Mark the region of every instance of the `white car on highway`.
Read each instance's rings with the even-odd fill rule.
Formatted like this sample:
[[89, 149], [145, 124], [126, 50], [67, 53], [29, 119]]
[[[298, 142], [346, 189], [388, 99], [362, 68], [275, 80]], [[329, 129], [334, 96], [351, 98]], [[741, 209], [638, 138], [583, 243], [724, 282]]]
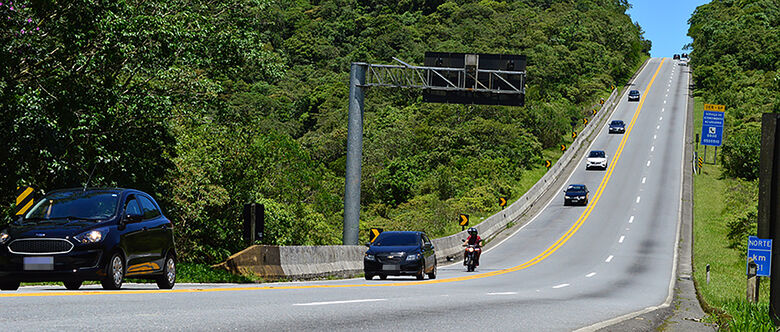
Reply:
[[586, 169], [596, 168], [607, 169], [608, 165], [608, 157], [605, 151], [599, 150], [591, 150], [587, 158], [586, 165]]

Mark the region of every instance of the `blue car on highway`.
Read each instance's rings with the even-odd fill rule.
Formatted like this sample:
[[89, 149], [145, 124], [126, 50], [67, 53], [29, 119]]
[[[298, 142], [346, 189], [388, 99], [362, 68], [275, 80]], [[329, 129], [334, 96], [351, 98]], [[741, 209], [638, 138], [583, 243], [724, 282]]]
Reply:
[[366, 280], [370, 280], [377, 276], [384, 280], [390, 275], [396, 276], [407, 275], [415, 276], [419, 280], [423, 280], [426, 274], [431, 279], [435, 279], [437, 271], [436, 257], [433, 244], [424, 232], [406, 231], [388, 231], [380, 233], [372, 243], [367, 244], [368, 248], [364, 256], [364, 272]]
[[173, 225], [162, 213], [160, 207], [151, 196], [138, 190], [113, 188], [77, 188], [50, 192], [34, 204], [28, 211], [0, 232], [0, 290], [16, 290], [22, 282], [62, 281], [67, 289], [78, 289], [85, 280], [100, 281], [104, 289], [120, 289], [125, 277], [155, 280], [160, 289], [171, 289], [176, 281], [176, 252], [174, 248]]
[[609, 125], [609, 133], [625, 133], [625, 124], [623, 120], [612, 120]]

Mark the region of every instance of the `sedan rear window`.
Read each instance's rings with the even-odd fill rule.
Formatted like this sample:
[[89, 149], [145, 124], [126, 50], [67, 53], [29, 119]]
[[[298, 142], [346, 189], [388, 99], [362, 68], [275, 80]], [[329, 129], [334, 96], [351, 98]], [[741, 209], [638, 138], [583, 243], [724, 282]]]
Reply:
[[378, 237], [374, 242], [373, 245], [378, 246], [413, 246], [418, 245], [418, 241], [419, 237], [414, 233], [381, 233]]

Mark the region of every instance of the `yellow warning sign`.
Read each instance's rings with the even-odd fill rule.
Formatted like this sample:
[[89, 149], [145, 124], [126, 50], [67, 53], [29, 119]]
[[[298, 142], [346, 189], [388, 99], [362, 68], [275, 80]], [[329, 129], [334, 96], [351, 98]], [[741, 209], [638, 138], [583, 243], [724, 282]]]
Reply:
[[577, 137], [577, 132], [576, 131], [572, 132], [572, 135], [571, 135], [573, 139]]
[[565, 151], [566, 149], [566, 145], [561, 144], [560, 147], [561, 145], [561, 151]]
[[462, 226], [468, 226], [469, 222], [469, 215], [465, 214], [460, 214], [459, 217], [459, 225]]
[[588, 124], [588, 119], [587, 118], [583, 118], [583, 124], [586, 125]]
[[549, 169], [551, 166], [551, 161], [549, 160], [545, 160], [545, 167]]
[[381, 228], [371, 228], [369, 234], [370, 241], [372, 244], [375, 240], [379, 235], [379, 234], [383, 232], [383, 229]]
[[499, 205], [502, 207], [506, 206], [507, 202], [507, 201], [505, 197], [500, 197], [499, 200]]
[[21, 215], [27, 212], [32, 206], [34, 201], [34, 197], [33, 192], [34, 192], [34, 188], [27, 186], [25, 187], [17, 187], [16, 198], [16, 204], [15, 215]]
[[706, 111], [710, 111], [725, 112], [725, 105], [711, 104], [704, 104], [704, 110]]

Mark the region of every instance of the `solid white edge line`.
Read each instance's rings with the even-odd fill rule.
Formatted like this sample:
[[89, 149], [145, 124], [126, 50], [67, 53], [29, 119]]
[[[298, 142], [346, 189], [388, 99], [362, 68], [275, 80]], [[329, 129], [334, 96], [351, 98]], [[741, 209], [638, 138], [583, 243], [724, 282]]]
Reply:
[[593, 275], [596, 275], [596, 272], [592, 272], [588, 274], [585, 276], [588, 278], [595, 276]]
[[292, 304], [295, 306], [314, 306], [321, 305], [340, 304], [361, 303], [366, 302], [370, 302], [385, 301], [388, 299], [360, 299], [358, 300], [352, 300], [334, 301], [320, 302], [298, 303]]
[[570, 286], [570, 284], [566, 283], [558, 285], [551, 287], [554, 289], [556, 289]]
[[[681, 228], [682, 214], [682, 198], [685, 163], [685, 154], [686, 134], [684, 130], [683, 137], [683, 144], [681, 166], [680, 195], [679, 199], [677, 229], [675, 241], [674, 255], [672, 267], [672, 271], [669, 284], [668, 294], [665, 302], [659, 305], [650, 307], [597, 323], [575, 330], [575, 332], [596, 331], [605, 327], [625, 321], [646, 313], [659, 309], [669, 307], [673, 299], [674, 293], [674, 287], [676, 279], [678, 259], [678, 245]], [[686, 109], [684, 125], [687, 129], [688, 113], [687, 106], [688, 102], [686, 97]], [[686, 77], [687, 83], [685, 86], [690, 86], [690, 72]]]
[[619, 243], [623, 243], [623, 242], [625, 238], [625, 236], [621, 236], [618, 242]]
[[605, 261], [605, 262], [609, 263], [607, 262], [611, 262], [611, 261], [614, 257], [615, 256], [611, 255], [607, 257]]

